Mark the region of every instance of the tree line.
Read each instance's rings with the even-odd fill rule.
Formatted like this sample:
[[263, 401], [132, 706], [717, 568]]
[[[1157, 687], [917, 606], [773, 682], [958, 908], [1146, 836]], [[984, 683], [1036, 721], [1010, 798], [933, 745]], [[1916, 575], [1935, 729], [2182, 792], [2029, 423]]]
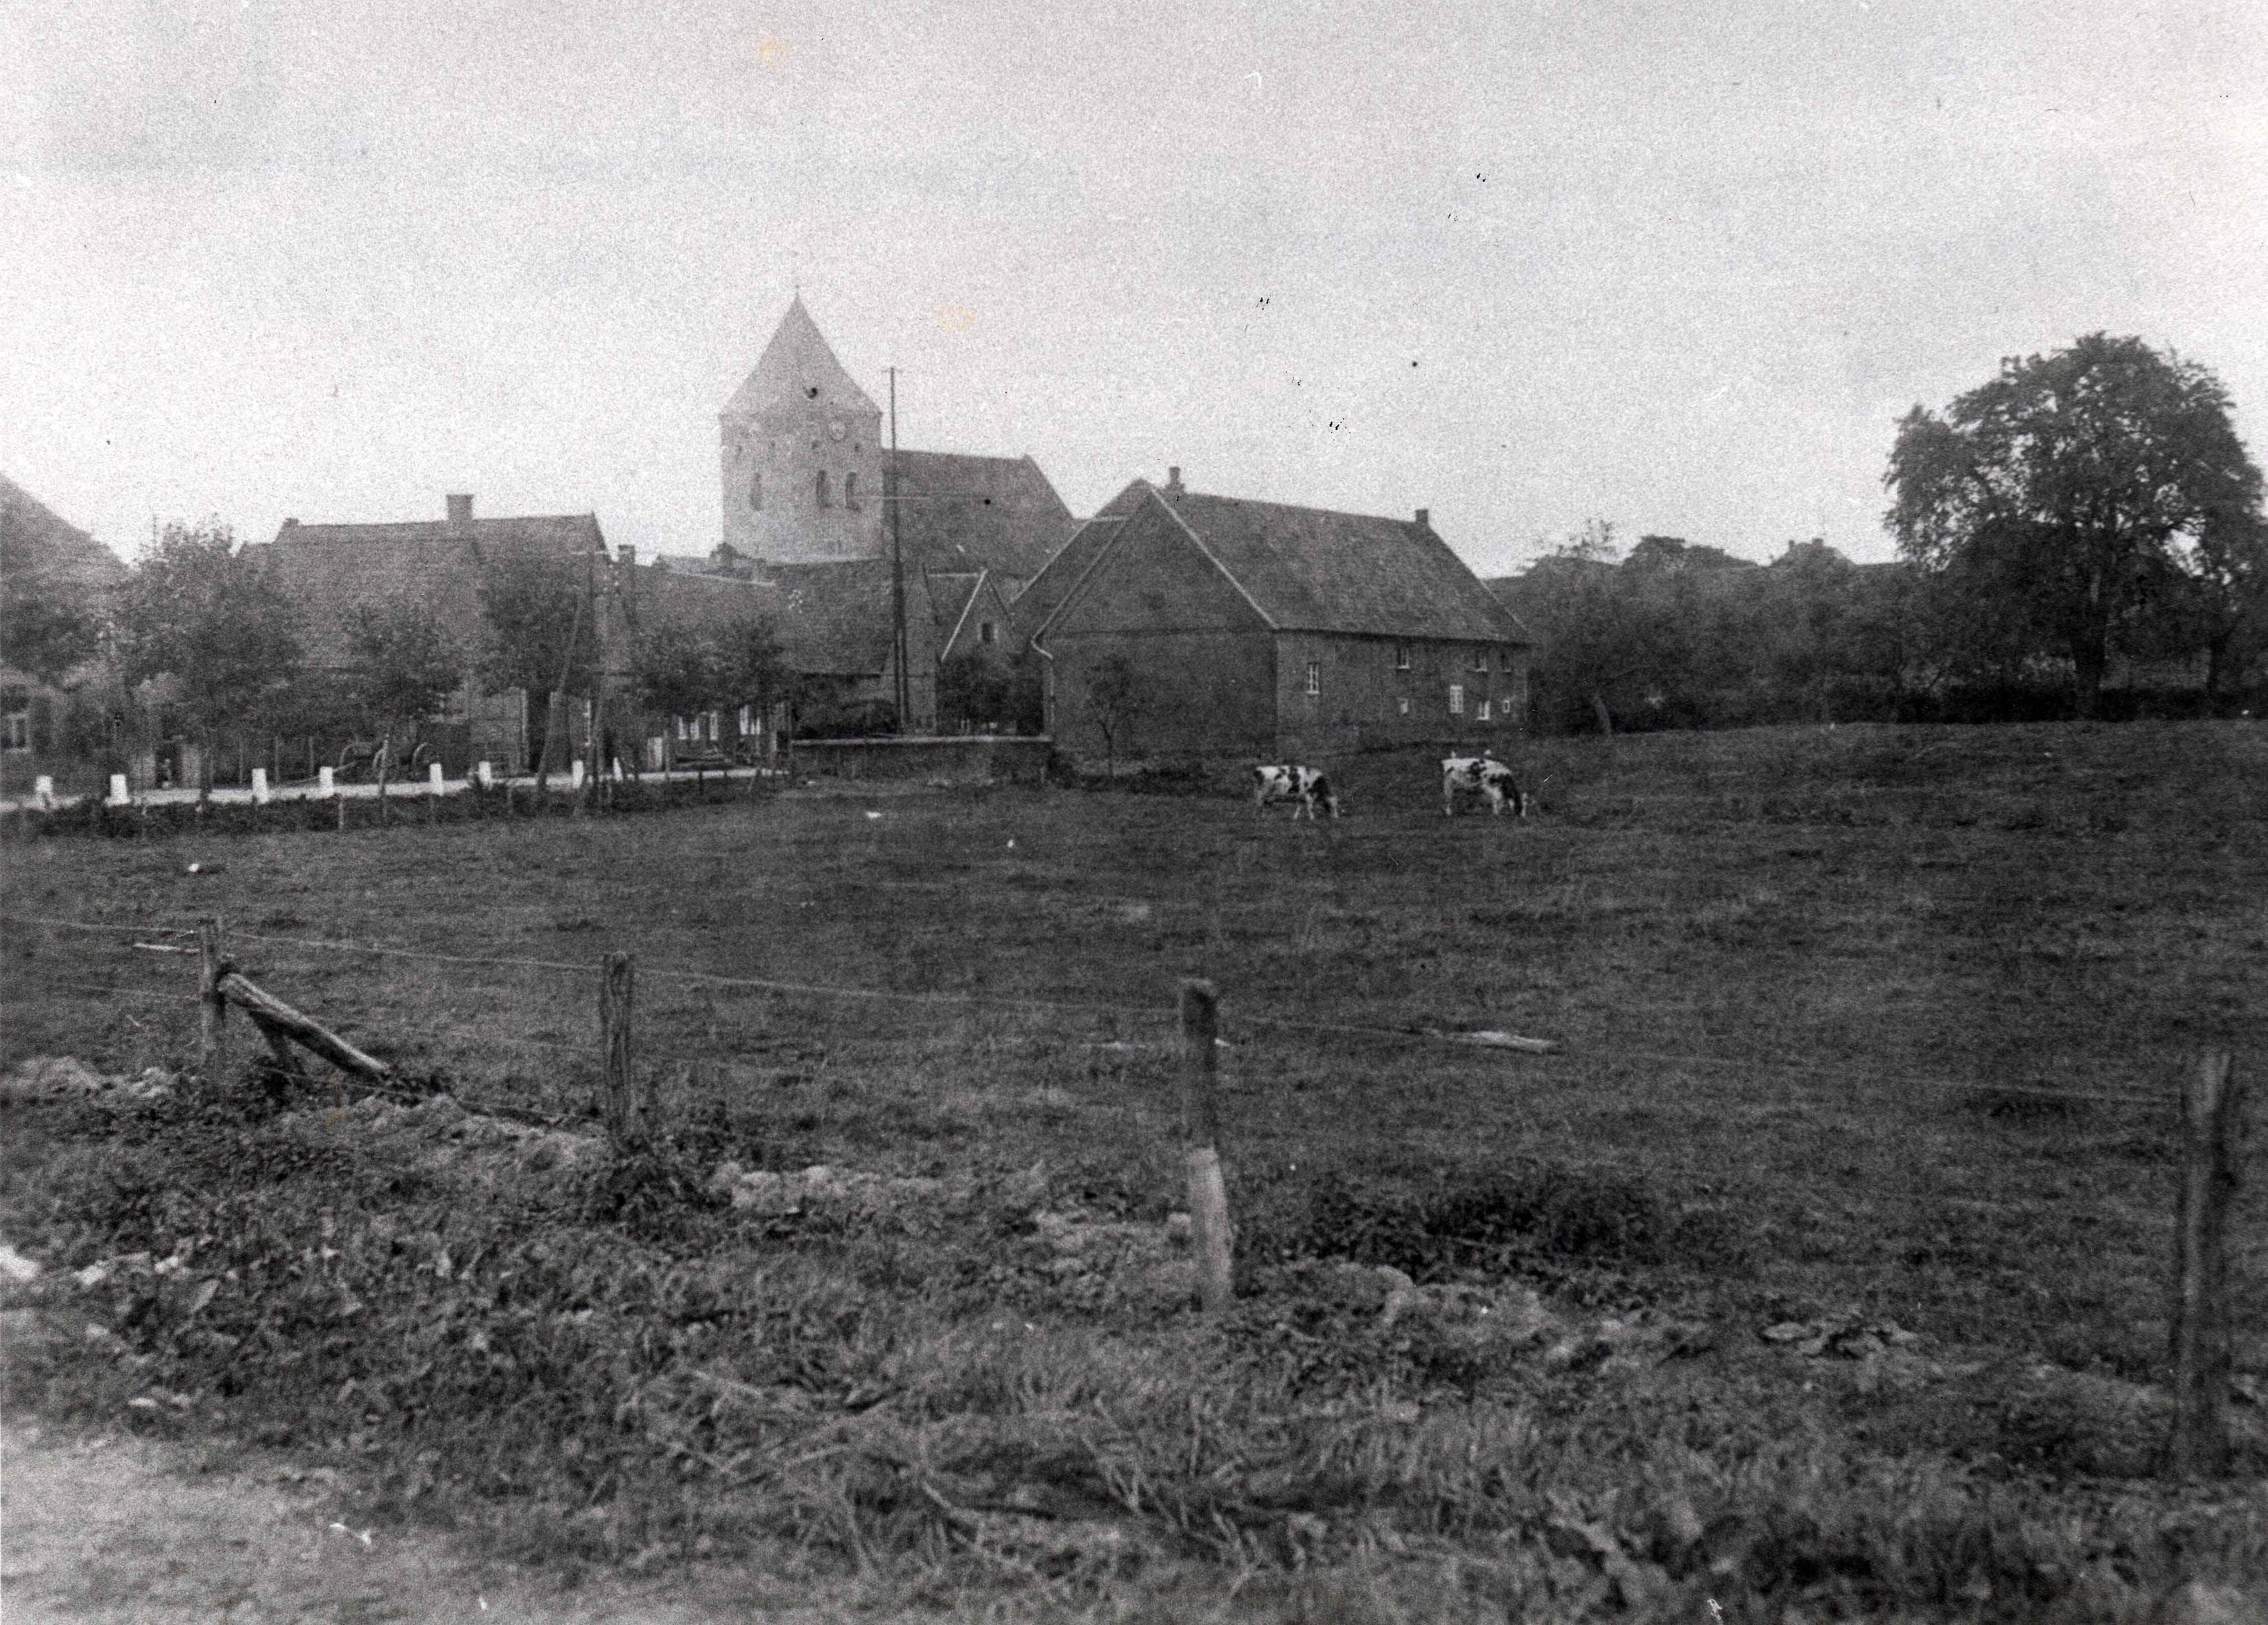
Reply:
[[[601, 659], [601, 587], [587, 563], [537, 556], [490, 562], [480, 572], [478, 631], [466, 637], [427, 600], [409, 596], [354, 608], [334, 627], [313, 625], [304, 607], [219, 521], [168, 523], [151, 536], [122, 585], [104, 602], [28, 580], [7, 597], [5, 633], [9, 663], [70, 698], [56, 737], [41, 743], [67, 755], [116, 758], [122, 744], [177, 733], [199, 746], [199, 788], [210, 788], [215, 754], [225, 746], [258, 763], [284, 738], [360, 741], [375, 776], [387, 779], [468, 681], [490, 692], [525, 690], [540, 720], [529, 728], [539, 779], [557, 769], [563, 719], [551, 715], [553, 697], [595, 703], [606, 728], [625, 706], [672, 718], [792, 698], [797, 686], [769, 617], [750, 611], [690, 620], [626, 600], [627, 677], [610, 692]], [[312, 644], [336, 634], [343, 646], [318, 651]]]
[[2268, 524], [2262, 520], [2262, 476], [2236, 434], [2229, 395], [2208, 369], [2132, 338], [2093, 334], [2051, 355], [2005, 358], [1994, 377], [1937, 413], [1918, 404], [1900, 422], [1884, 478], [1896, 563], [1859, 565], [1817, 539], [1793, 543], [1763, 566], [1676, 537], [1649, 534], [1624, 550], [1613, 524], [1594, 520], [1521, 575], [1494, 584], [1538, 640], [1532, 676], [1540, 728], [1603, 730], [1845, 720], [2007, 720], [2138, 713], [2216, 713], [2260, 705], [2268, 632]]

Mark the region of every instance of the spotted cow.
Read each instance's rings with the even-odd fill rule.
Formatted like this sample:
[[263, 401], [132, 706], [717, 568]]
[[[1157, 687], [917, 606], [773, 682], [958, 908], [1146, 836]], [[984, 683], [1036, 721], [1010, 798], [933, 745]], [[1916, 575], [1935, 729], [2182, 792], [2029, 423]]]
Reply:
[[1508, 804], [1517, 817], [1525, 818], [1530, 810], [1531, 798], [1520, 788], [1511, 767], [1485, 755], [1478, 757], [1448, 757], [1442, 761], [1444, 816], [1453, 816], [1459, 796], [1476, 796], [1486, 802], [1492, 816], [1501, 816]]
[[1341, 816], [1340, 798], [1326, 776], [1319, 770], [1300, 764], [1266, 764], [1254, 768], [1256, 817], [1272, 801], [1289, 799], [1297, 802], [1292, 816], [1295, 821], [1303, 810], [1314, 821], [1319, 805], [1335, 819]]

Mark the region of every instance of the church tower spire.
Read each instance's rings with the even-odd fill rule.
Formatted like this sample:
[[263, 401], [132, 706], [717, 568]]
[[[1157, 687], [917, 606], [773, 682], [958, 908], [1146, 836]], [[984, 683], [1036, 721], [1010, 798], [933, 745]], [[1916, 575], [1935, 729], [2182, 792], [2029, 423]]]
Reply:
[[884, 551], [881, 410], [843, 367], [800, 299], [799, 291], [754, 369], [718, 416], [724, 543], [767, 562], [788, 563], [880, 557]]

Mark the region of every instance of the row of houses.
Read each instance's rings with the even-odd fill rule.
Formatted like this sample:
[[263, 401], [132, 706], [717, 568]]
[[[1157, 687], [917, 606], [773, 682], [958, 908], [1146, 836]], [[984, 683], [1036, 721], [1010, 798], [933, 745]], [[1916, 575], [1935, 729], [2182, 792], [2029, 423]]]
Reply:
[[[1425, 509], [1400, 521], [1198, 493], [1174, 469], [1161, 484], [1138, 478], [1090, 518], [1076, 520], [1033, 459], [886, 447], [881, 411], [841, 364], [799, 297], [718, 417], [720, 528], [709, 551], [641, 559], [608, 543], [596, 515], [488, 516], [460, 493], [430, 520], [284, 524], [245, 554], [301, 608], [310, 663], [336, 670], [352, 659], [349, 628], [356, 610], [408, 600], [427, 606], [464, 649], [480, 646], [482, 582], [497, 565], [540, 558], [584, 580], [607, 705], [483, 686], [473, 673], [431, 730], [445, 758], [526, 763], [549, 742], [654, 766], [686, 748], [766, 749], [795, 729], [911, 731], [1012, 723], [1012, 716], [971, 717], [954, 699], [976, 689], [1037, 691], [1037, 723], [1070, 755], [1318, 757], [1413, 742], [1496, 745], [1520, 731], [1527, 713], [1528, 639], [1520, 624], [1434, 531]], [[760, 621], [770, 626], [794, 683], [771, 705], [658, 718], [635, 705], [640, 639]]]

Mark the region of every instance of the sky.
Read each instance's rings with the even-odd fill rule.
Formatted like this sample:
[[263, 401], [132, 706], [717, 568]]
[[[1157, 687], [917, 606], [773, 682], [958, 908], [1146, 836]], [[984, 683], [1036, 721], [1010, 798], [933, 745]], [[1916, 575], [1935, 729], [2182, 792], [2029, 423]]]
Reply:
[[2047, 351], [2096, 329], [2138, 336], [2215, 370], [2257, 460], [2268, 429], [2268, 8], [2253, 0], [1759, 0], [1114, 4], [504, 0], [0, 1], [0, 472], [129, 558], [157, 520], [217, 518], [262, 541], [289, 515], [312, 522], [439, 518], [446, 491], [472, 491], [482, 513], [595, 512], [610, 542], [703, 553], [720, 535], [715, 419], [798, 290], [846, 366], [880, 402], [894, 365], [905, 446], [1035, 457], [1076, 513], [1176, 464], [1193, 490], [1376, 513], [1430, 508], [1435, 528], [1483, 575], [1509, 572], [1596, 518], [1763, 559], [1813, 536], [1864, 560], [1891, 557], [1881, 480], [1898, 417], [1984, 382], [2003, 357]]

